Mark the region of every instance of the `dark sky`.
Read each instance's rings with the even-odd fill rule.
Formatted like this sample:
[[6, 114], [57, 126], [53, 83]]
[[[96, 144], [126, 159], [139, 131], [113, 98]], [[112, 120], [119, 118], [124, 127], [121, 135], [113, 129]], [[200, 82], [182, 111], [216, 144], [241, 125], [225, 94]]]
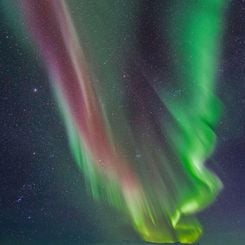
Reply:
[[[33, 54], [28, 53], [20, 44], [9, 25], [0, 13], [0, 244], [8, 245], [29, 244], [85, 244], [94, 241], [112, 240], [125, 237], [136, 238], [135, 234], [125, 224], [121, 224], [115, 220], [115, 214], [105, 205], [92, 202], [85, 192], [83, 179], [76, 167], [70, 153], [63, 124], [60, 117], [54, 101], [45, 71]], [[224, 114], [217, 129], [218, 139], [216, 150], [209, 163], [224, 183], [224, 188], [216, 203], [202, 213], [200, 217], [204, 224], [206, 231], [204, 236], [200, 243], [206, 245], [219, 244], [228, 245], [232, 243], [236, 245], [245, 244], [245, 139], [245, 18], [245, 0], [232, 0], [230, 6], [224, 40], [224, 49], [219, 72], [218, 93], [224, 105]]]

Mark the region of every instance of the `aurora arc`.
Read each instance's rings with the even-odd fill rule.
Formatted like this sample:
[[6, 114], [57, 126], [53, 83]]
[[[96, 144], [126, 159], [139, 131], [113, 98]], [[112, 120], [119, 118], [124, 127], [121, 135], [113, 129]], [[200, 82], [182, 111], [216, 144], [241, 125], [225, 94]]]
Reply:
[[[116, 34], [112, 36], [113, 30], [119, 27], [120, 15], [105, 12], [113, 5], [111, 1], [80, 1], [84, 12], [94, 13], [99, 9], [108, 19], [103, 22], [99, 17], [90, 21], [87, 17], [71, 15], [73, 5], [63, 0], [57, 1], [44, 0], [40, 1], [23, 0], [20, 5], [26, 21], [26, 26], [39, 50], [50, 77], [50, 81], [54, 86], [54, 92], [66, 126], [71, 149], [77, 164], [83, 173], [90, 193], [96, 199], [105, 199], [115, 208], [125, 211], [133, 227], [144, 240], [152, 242], [173, 242], [192, 243], [198, 240], [202, 233], [202, 228], [194, 215], [212, 203], [223, 186], [220, 180], [209, 170], [205, 167], [205, 162], [214, 150], [216, 137], [213, 129], [219, 120], [221, 104], [215, 94], [215, 82], [220, 50], [220, 41], [222, 34], [225, 0], [191, 1], [172, 1], [171, 6], [172, 14], [166, 18], [167, 36], [170, 51], [174, 56], [171, 66], [172, 75], [167, 83], [151, 81], [150, 76], [144, 76], [142, 69], [136, 69], [126, 77], [122, 75], [123, 65], [129, 60], [119, 44], [115, 55], [106, 60], [104, 44], [116, 48], [121, 36]], [[135, 1], [127, 7], [122, 1], [122, 11], [137, 12], [140, 1]], [[122, 26], [121, 32], [134, 32], [136, 28], [134, 22], [128, 20], [128, 29]], [[135, 56], [141, 56], [140, 51], [135, 47]], [[129, 41], [134, 48], [134, 37]], [[106, 65], [101, 68], [104, 59]], [[91, 31], [97, 26], [96, 31]]]

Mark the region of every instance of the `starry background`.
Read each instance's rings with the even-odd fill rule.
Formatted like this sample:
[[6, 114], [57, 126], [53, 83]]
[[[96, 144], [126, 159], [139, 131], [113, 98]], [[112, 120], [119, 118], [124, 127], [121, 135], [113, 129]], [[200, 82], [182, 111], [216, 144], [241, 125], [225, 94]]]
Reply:
[[[0, 244], [8, 245], [37, 244], [62, 244], [66, 245], [85, 244], [101, 241], [110, 241], [127, 239], [137, 240], [137, 236], [118, 218], [118, 214], [105, 205], [93, 202], [84, 190], [84, 183], [82, 175], [75, 165], [70, 153], [63, 124], [54, 101], [46, 73], [35, 55], [28, 53], [14, 34], [0, 12], [0, 179]], [[224, 104], [224, 114], [217, 129], [218, 141], [216, 150], [209, 163], [223, 182], [225, 187], [215, 204], [200, 214], [200, 218], [205, 228], [205, 233], [199, 244], [205, 245], [220, 244], [227, 245], [232, 243], [238, 245], [245, 244], [245, 149], [245, 96], [245, 0], [232, 0], [230, 6], [224, 40], [224, 50], [219, 70], [218, 93]]]

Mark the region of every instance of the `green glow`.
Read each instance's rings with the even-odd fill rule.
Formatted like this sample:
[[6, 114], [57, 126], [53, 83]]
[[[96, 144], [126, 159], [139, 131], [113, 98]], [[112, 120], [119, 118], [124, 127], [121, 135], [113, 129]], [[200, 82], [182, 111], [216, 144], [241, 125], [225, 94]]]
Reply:
[[[172, 242], [193, 243], [199, 239], [203, 231], [195, 215], [213, 202], [222, 187], [222, 183], [211, 171], [206, 168], [205, 163], [214, 150], [216, 138], [214, 131], [222, 110], [221, 104], [215, 93], [216, 72], [218, 67], [224, 23], [224, 10], [226, 5], [224, 0], [172, 0], [159, 10], [163, 20], [161, 29], [169, 49], [171, 60], [169, 78], [157, 85], [148, 78], [148, 88], [153, 90], [152, 98], [138, 91], [128, 95], [128, 91], [135, 89], [135, 80], [140, 80], [145, 71], [140, 59], [142, 50], [139, 46], [137, 31], [141, 5], [141, 1], [89, 0], [72, 0], [66, 2], [69, 8], [65, 9], [66, 16], [62, 16], [63, 12], [55, 11], [50, 13], [60, 13], [55, 20], [61, 18], [63, 22], [58, 24], [56, 35], [63, 34], [59, 44], [65, 43], [67, 64], [71, 65], [68, 76], [64, 70], [66, 62], [56, 62], [55, 68], [47, 67], [52, 78], [57, 77], [54, 90], [67, 131], [69, 143], [77, 165], [85, 177], [87, 188], [95, 200], [104, 200], [127, 215], [134, 228], [144, 240], [157, 243]], [[80, 84], [82, 98], [76, 98], [76, 102], [88, 105], [87, 110], [82, 110], [84, 121], [94, 123], [93, 128], [109, 139], [108, 148], [101, 147], [100, 142], [108, 142], [98, 140], [86, 123], [78, 122], [76, 113], [69, 107], [72, 103], [61, 93], [71, 82]], [[43, 39], [40, 45], [48, 55], [43, 57], [53, 57], [46, 63], [50, 65], [57, 60], [56, 52], [52, 52], [55, 42], [51, 33], [50, 38]], [[140, 68], [129, 67], [132, 59], [136, 59]], [[99, 113], [96, 122], [88, 121], [93, 113]], [[159, 105], [154, 96], [160, 101], [162, 110], [167, 108], [162, 114], [156, 109]], [[67, 81], [58, 82], [60, 70]], [[74, 31], [72, 23], [66, 23], [69, 12], [74, 23]], [[81, 67], [85, 62], [90, 73], [83, 75], [87, 70]], [[80, 62], [78, 53], [85, 56], [85, 61]], [[70, 75], [73, 71], [77, 74], [69, 81]], [[38, 34], [46, 32], [39, 32], [41, 26], [35, 26]], [[59, 4], [52, 4], [49, 9], [59, 6]], [[130, 77], [130, 72], [136, 72], [135, 77]], [[74, 47], [78, 38], [81, 44]], [[108, 164], [101, 162], [101, 155]], [[86, 145], [87, 140], [94, 143]], [[123, 78], [124, 69], [127, 76]]]
[[204, 163], [213, 151], [216, 137], [212, 129], [215, 127], [221, 111], [221, 105], [214, 93], [216, 76], [220, 50], [220, 42], [222, 37], [224, 1], [220, 0], [214, 1], [188, 1], [184, 9], [182, 4], [178, 1], [174, 9], [174, 18], [169, 20], [171, 28], [170, 35], [172, 51], [176, 53], [177, 61], [176, 69], [177, 79], [176, 83], [178, 88], [183, 93], [177, 99], [163, 94], [162, 98], [170, 111], [176, 120], [178, 127], [174, 128], [170, 126], [169, 137], [177, 154], [181, 159], [185, 169], [193, 181], [190, 197], [185, 196], [181, 208], [184, 213], [190, 213], [201, 209], [214, 200], [216, 195], [222, 186], [220, 181], [205, 168]]

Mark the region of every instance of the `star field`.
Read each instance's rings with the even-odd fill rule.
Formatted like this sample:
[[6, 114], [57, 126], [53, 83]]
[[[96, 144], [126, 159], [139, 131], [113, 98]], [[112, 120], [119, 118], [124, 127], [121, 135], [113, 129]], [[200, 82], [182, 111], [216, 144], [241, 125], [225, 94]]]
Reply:
[[[47, 74], [36, 49], [29, 53], [21, 43], [30, 43], [29, 38], [25, 36], [20, 40], [4, 15], [0, 13], [0, 81], [1, 85], [0, 94], [0, 200], [0, 244], [17, 245], [62, 244], [66, 245], [87, 244], [104, 241], [112, 242], [125, 239], [125, 234], [129, 240], [138, 241], [138, 235], [130, 229], [125, 220], [115, 219], [119, 213], [110, 209], [108, 205], [95, 203], [87, 192], [84, 177], [78, 170], [70, 153], [64, 124], [52, 93], [53, 88], [49, 83]], [[245, 244], [245, 164], [245, 137], [245, 37], [245, 1], [231, 1], [228, 14], [224, 38], [224, 48], [218, 73], [218, 87], [217, 92], [223, 104], [223, 115], [219, 123], [217, 131], [217, 147], [208, 164], [222, 180], [225, 186], [216, 202], [199, 216], [205, 228], [205, 233], [199, 244], [206, 245], [227, 245], [232, 244], [241, 245]], [[159, 68], [158, 54], [153, 54], [150, 58], [147, 50], [145, 55], [158, 71]], [[127, 79], [131, 75], [125, 70], [122, 74], [122, 79]], [[172, 96], [179, 96], [183, 91], [177, 90], [172, 92]], [[154, 35], [144, 42], [159, 41]], [[143, 154], [136, 152], [135, 159], [141, 159]], [[110, 65], [110, 57], [104, 60], [105, 66]], [[157, 80], [159, 74], [155, 73], [153, 77]], [[116, 110], [111, 118], [118, 116]], [[110, 56], [116, 55], [112, 49]], [[150, 21], [150, 25], [154, 25], [155, 21]]]

